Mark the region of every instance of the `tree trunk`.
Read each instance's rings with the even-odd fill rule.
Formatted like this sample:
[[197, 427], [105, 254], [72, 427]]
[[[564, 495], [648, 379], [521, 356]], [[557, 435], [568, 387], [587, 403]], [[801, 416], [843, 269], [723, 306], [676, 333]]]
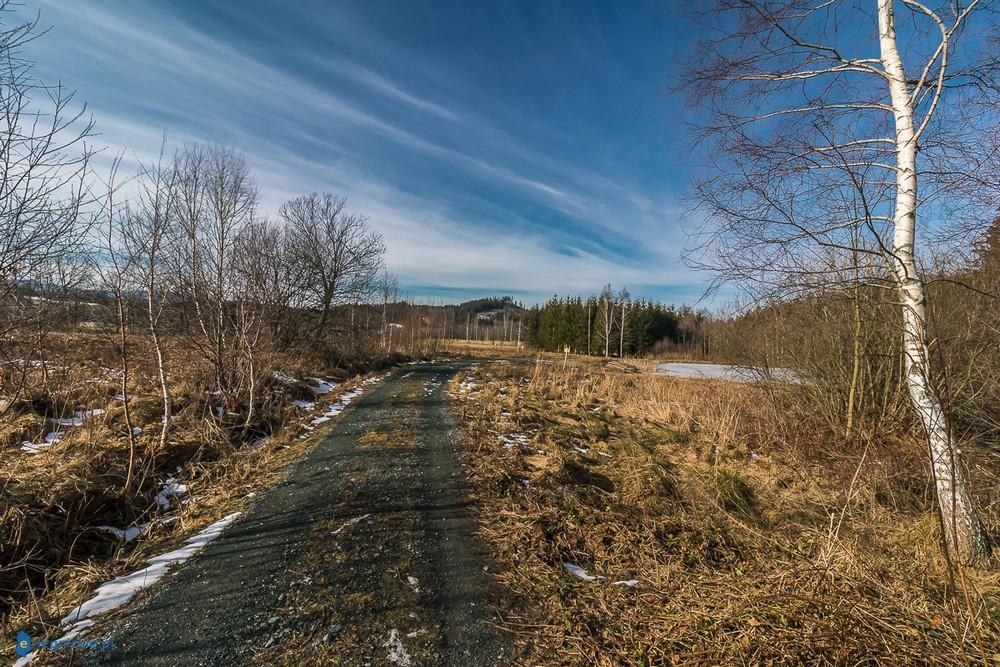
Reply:
[[856, 405], [861, 367], [861, 329], [862, 325], [861, 318], [860, 293], [858, 285], [856, 283], [852, 301], [853, 319], [852, 342], [852, 369], [848, 399], [846, 419], [846, 439], [852, 439], [854, 432], [854, 428]]
[[967, 564], [975, 563], [988, 554], [989, 546], [987, 535], [972, 502], [958, 452], [952, 440], [947, 414], [932, 385], [929, 368], [924, 287], [918, 275], [914, 250], [917, 197], [917, 138], [915, 133], [913, 107], [901, 57], [898, 51], [893, 12], [893, 0], [877, 0], [881, 60], [887, 76], [895, 123], [897, 160], [893, 250], [893, 270], [901, 298], [902, 312], [902, 335], [905, 358], [905, 374], [911, 402], [919, 417], [925, 434], [947, 550], [954, 559]]
[[120, 359], [122, 366], [121, 386], [124, 417], [129, 448], [127, 471], [122, 493], [126, 495], [130, 492], [133, 480], [136, 455], [136, 435], [133, 430], [129, 394], [129, 370], [128, 343], [124, 304], [123, 289], [120, 278], [116, 286], [115, 298], [116, 302], [116, 312], [118, 320], [118, 330], [120, 354]]
[[623, 358], [624, 342], [624, 338], [626, 319], [626, 303], [623, 299], [622, 305], [621, 320], [619, 354], [619, 358]]
[[587, 355], [590, 356], [591, 354], [591, 303], [588, 299], [587, 322]]
[[[151, 338], [156, 356], [163, 408], [160, 438], [159, 445], [161, 450], [165, 448], [171, 423], [172, 403], [171, 395], [169, 390], [167, 364], [158, 330], [158, 317], [154, 309], [154, 301], [153, 288], [150, 286], [147, 290], [147, 314]], [[153, 280], [152, 276], [149, 281], [152, 285]]]

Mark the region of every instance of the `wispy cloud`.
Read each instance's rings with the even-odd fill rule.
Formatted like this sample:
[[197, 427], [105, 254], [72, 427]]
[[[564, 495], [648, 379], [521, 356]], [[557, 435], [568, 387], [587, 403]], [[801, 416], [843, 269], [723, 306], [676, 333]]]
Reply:
[[[122, 149], [132, 162], [155, 160], [164, 129], [172, 145], [199, 140], [223, 140], [248, 153], [266, 195], [263, 210], [274, 212], [284, 198], [318, 189], [345, 195], [387, 238], [390, 264], [410, 285], [445, 290], [456, 288], [540, 294], [589, 291], [610, 280], [616, 283], [690, 287], [691, 279], [677, 260], [683, 242], [678, 205], [669, 189], [650, 188], [648, 172], [632, 170], [614, 154], [593, 162], [577, 161], [580, 140], [558, 118], [537, 121], [529, 126], [504, 114], [507, 103], [492, 105], [482, 102], [482, 91], [466, 75], [434, 69], [433, 85], [419, 85], [430, 68], [405, 56], [390, 40], [370, 40], [364, 45], [384, 67], [363, 63], [352, 40], [359, 24], [325, 23], [343, 49], [324, 49], [283, 36], [279, 58], [254, 35], [240, 39], [207, 28], [198, 16], [182, 16], [169, 6], [124, 4], [111, 8], [87, 2], [62, 3], [46, 0], [42, 19], [56, 26], [39, 55], [40, 67], [65, 79], [89, 101], [111, 154]], [[257, 19], [252, 24], [273, 39], [285, 33]], [[412, 77], [399, 76], [411, 64]]]

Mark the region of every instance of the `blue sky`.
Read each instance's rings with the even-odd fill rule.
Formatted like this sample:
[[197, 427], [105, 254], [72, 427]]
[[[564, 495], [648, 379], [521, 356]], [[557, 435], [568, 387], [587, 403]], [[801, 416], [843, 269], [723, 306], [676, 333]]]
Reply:
[[505, 293], [531, 303], [558, 294], [587, 294], [609, 281], [638, 295], [682, 303], [698, 299], [705, 279], [682, 266], [679, 257], [693, 222], [685, 218], [682, 198], [689, 184], [683, 102], [667, 93], [675, 63], [689, 55], [691, 32], [666, 2], [541, 1], [413, 2], [373, 0], [289, 3], [250, 1], [95, 2], [28, 1], [21, 14], [37, 11], [51, 31], [29, 51], [43, 79], [59, 79], [87, 101], [109, 155], [124, 148], [127, 161], [154, 161], [164, 130], [172, 147], [187, 141], [225, 141], [248, 155], [263, 193], [262, 212], [272, 215], [285, 199], [316, 190], [347, 196], [350, 208], [365, 214], [387, 241], [389, 265], [411, 297], [446, 302]]

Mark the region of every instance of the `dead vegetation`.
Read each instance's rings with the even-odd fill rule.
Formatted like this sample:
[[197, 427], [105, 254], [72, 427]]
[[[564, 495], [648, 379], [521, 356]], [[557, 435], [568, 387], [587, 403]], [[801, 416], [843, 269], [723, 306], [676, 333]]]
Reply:
[[[866, 439], [860, 447], [837, 441], [797, 406], [794, 395], [768, 397], [761, 388], [609, 371], [593, 361], [564, 368], [552, 358], [546, 364], [489, 364], [453, 385], [465, 426], [464, 459], [474, 483], [481, 536], [497, 565], [490, 568], [501, 591], [504, 625], [517, 639], [522, 664], [613, 665], [740, 664], [995, 664], [1000, 658], [1000, 580], [995, 571], [950, 570], [943, 559], [933, 497], [918, 439]], [[973, 472], [984, 495], [978, 499], [994, 534], [1000, 517], [996, 460], [983, 453]], [[572, 574], [570, 565], [584, 569], [589, 581]]]
[[[33, 636], [59, 637], [59, 619], [88, 596], [96, 585], [138, 568], [152, 555], [165, 551], [219, 516], [239, 509], [282, 476], [285, 466], [315, 441], [304, 428], [316, 413], [295, 405], [295, 401], [314, 403], [318, 410], [358, 384], [360, 365], [318, 372], [309, 360], [273, 358], [251, 422], [246, 422], [247, 406], [226, 403], [209, 389], [199, 359], [185, 356], [181, 347], [171, 350], [180, 372], [174, 377], [172, 426], [166, 446], [160, 446], [161, 405], [155, 376], [136, 375], [130, 387], [129, 405], [137, 445], [135, 482], [125, 492], [123, 483], [129, 466], [130, 449], [116, 369], [104, 365], [102, 338], [77, 334], [55, 337], [45, 365], [31, 364], [27, 371], [6, 369], [7, 373], [26, 372], [29, 388], [8, 408], [0, 445], [5, 464], [0, 484], [0, 626], [6, 635], [27, 628]], [[126, 539], [109, 529], [135, 528], [138, 538]], [[185, 486], [183, 493], [163, 494], [170, 482]], [[331, 390], [317, 384], [320, 378], [339, 384]], [[61, 436], [47, 443], [46, 435], [55, 432]], [[72, 349], [64, 358], [60, 348]], [[26, 452], [27, 442], [37, 448]]]

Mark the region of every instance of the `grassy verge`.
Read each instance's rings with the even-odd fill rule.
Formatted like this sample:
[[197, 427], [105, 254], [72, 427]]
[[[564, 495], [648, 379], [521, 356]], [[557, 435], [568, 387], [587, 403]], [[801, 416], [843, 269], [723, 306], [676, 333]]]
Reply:
[[[144, 566], [149, 557], [167, 551], [225, 514], [245, 508], [254, 497], [280, 479], [289, 463], [318, 441], [320, 429], [306, 430], [307, 422], [364, 379], [363, 367], [318, 372], [289, 360], [266, 374], [250, 427], [246, 427], [246, 406], [228, 405], [219, 411], [216, 398], [197, 381], [202, 369], [189, 365], [188, 380], [177, 376], [173, 388], [174, 420], [167, 446], [159, 447], [160, 405], [154, 378], [138, 374], [129, 394], [133, 425], [138, 426], [135, 483], [126, 493], [123, 487], [130, 449], [115, 375], [96, 357], [61, 367], [58, 375], [31, 379], [36, 389], [10, 408], [1, 443], [6, 464], [0, 486], [0, 546], [1, 634], [11, 637], [23, 628], [33, 637], [59, 638], [59, 621], [67, 612], [90, 597], [96, 585]], [[81, 423], [63, 428], [62, 438], [33, 454], [21, 449], [23, 439], [39, 442], [45, 431], [53, 428], [52, 415], [69, 415], [86, 410], [94, 411]], [[168, 478], [186, 487], [184, 494], [166, 497], [166, 505], [156, 500]], [[137, 538], [127, 541], [99, 527], [144, 527]], [[331, 392], [317, 395], [316, 376], [340, 382]], [[294, 401], [306, 401], [316, 406], [310, 411], [294, 405]], [[4, 643], [0, 655], [13, 656], [12, 647]]]
[[[955, 580], [939, 555], [937, 528], [918, 444], [899, 439], [849, 451], [811, 427], [807, 415], [776, 408], [758, 388], [618, 372], [591, 362], [564, 367], [550, 363], [493, 363], [455, 381], [450, 389], [466, 428], [462, 451], [477, 497], [479, 531], [496, 565], [490, 569], [501, 591], [504, 625], [515, 637], [523, 664], [609, 665], [730, 664], [992, 664], [1000, 661], [1000, 580], [994, 571], [964, 572]], [[987, 477], [994, 460], [977, 467], [988, 523], [997, 528], [996, 479]], [[593, 581], [572, 574], [571, 566], [583, 568]]]

